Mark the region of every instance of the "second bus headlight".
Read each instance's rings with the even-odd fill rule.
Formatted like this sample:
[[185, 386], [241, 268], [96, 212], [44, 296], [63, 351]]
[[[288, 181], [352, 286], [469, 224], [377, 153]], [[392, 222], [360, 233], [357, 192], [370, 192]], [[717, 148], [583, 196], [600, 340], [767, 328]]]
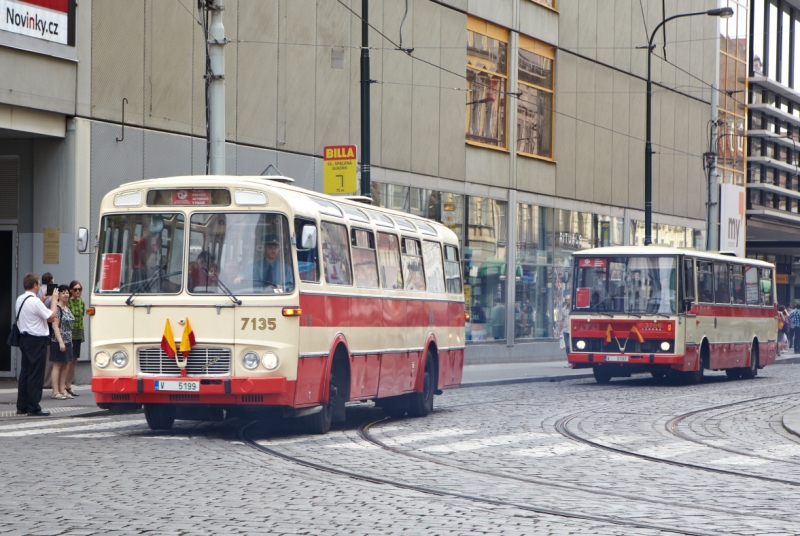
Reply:
[[266, 369], [271, 371], [276, 369], [279, 364], [279, 358], [275, 353], [269, 352], [263, 355], [262, 364]]
[[122, 368], [126, 366], [128, 360], [128, 356], [125, 352], [120, 350], [114, 353], [112, 357], [112, 361], [115, 366], [119, 368]]
[[662, 351], [666, 351], [665, 352], [670, 350], [670, 343], [666, 341], [663, 341], [660, 346]]
[[259, 357], [256, 353], [252, 352], [247, 352], [243, 357], [242, 362], [245, 368], [249, 370], [255, 369], [258, 365], [259, 361]]

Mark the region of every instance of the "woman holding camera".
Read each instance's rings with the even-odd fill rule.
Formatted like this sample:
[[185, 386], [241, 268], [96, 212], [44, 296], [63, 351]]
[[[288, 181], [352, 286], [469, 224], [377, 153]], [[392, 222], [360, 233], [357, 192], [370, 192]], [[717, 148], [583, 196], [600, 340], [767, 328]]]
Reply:
[[50, 344], [50, 359], [53, 364], [51, 383], [53, 392], [52, 399], [63, 400], [74, 398], [66, 389], [67, 366], [73, 360], [72, 337], [72, 326], [75, 319], [67, 304], [70, 298], [70, 290], [68, 285], [61, 285], [52, 293], [55, 299], [51, 300], [51, 309], [55, 315], [53, 323], [53, 333]]

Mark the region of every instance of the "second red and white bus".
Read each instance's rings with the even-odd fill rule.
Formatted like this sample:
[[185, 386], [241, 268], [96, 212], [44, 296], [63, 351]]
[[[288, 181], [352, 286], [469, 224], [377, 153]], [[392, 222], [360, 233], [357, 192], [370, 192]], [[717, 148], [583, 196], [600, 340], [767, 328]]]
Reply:
[[660, 378], [668, 375], [681, 378], [687, 383], [698, 383], [706, 370], [724, 370], [730, 379], [754, 378], [760, 369], [775, 362], [777, 352], [777, 315], [775, 293], [774, 266], [765, 262], [725, 255], [657, 246], [591, 248], [574, 254], [572, 308], [569, 320], [569, 362], [572, 368], [592, 368], [597, 382], [606, 383], [613, 377], [627, 377], [634, 373], [644, 372]]

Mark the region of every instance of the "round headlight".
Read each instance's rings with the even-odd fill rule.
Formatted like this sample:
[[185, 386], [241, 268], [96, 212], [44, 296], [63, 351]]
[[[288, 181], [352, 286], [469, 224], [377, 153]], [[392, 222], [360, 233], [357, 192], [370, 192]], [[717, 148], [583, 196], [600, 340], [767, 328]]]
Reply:
[[247, 352], [243, 357], [242, 362], [245, 368], [249, 370], [253, 370], [258, 366], [259, 362], [259, 357], [256, 353], [252, 352]]
[[666, 341], [665, 341], [661, 343], [660, 347], [662, 351], [666, 351], [665, 352], [670, 350], [670, 343]]
[[262, 360], [262, 364], [266, 369], [271, 371], [276, 369], [279, 364], [279, 358], [275, 353], [269, 352], [263, 356]]
[[116, 352], [112, 355], [112, 361], [115, 366], [119, 368], [123, 368], [127, 363], [128, 357], [125, 352], [120, 350]]
[[107, 351], [101, 351], [96, 353], [94, 357], [95, 365], [100, 368], [104, 368], [108, 366], [111, 358]]
[[581, 350], [585, 349], [586, 345], [585, 341], [581, 340], [578, 340], [576, 343], [576, 347], [580, 350]]

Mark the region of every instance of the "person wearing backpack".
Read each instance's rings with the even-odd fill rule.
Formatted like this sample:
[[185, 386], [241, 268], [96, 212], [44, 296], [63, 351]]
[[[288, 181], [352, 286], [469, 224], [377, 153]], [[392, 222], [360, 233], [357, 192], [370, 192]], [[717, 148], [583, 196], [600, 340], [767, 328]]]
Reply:
[[49, 416], [49, 412], [43, 410], [39, 404], [42, 396], [46, 354], [46, 350], [49, 343], [49, 334], [48, 323], [55, 320], [55, 313], [46, 307], [37, 296], [41, 286], [38, 275], [34, 273], [27, 273], [23, 279], [24, 293], [18, 297], [16, 303], [17, 325], [20, 333], [19, 346], [22, 355], [18, 382], [17, 415], [40, 416]]

